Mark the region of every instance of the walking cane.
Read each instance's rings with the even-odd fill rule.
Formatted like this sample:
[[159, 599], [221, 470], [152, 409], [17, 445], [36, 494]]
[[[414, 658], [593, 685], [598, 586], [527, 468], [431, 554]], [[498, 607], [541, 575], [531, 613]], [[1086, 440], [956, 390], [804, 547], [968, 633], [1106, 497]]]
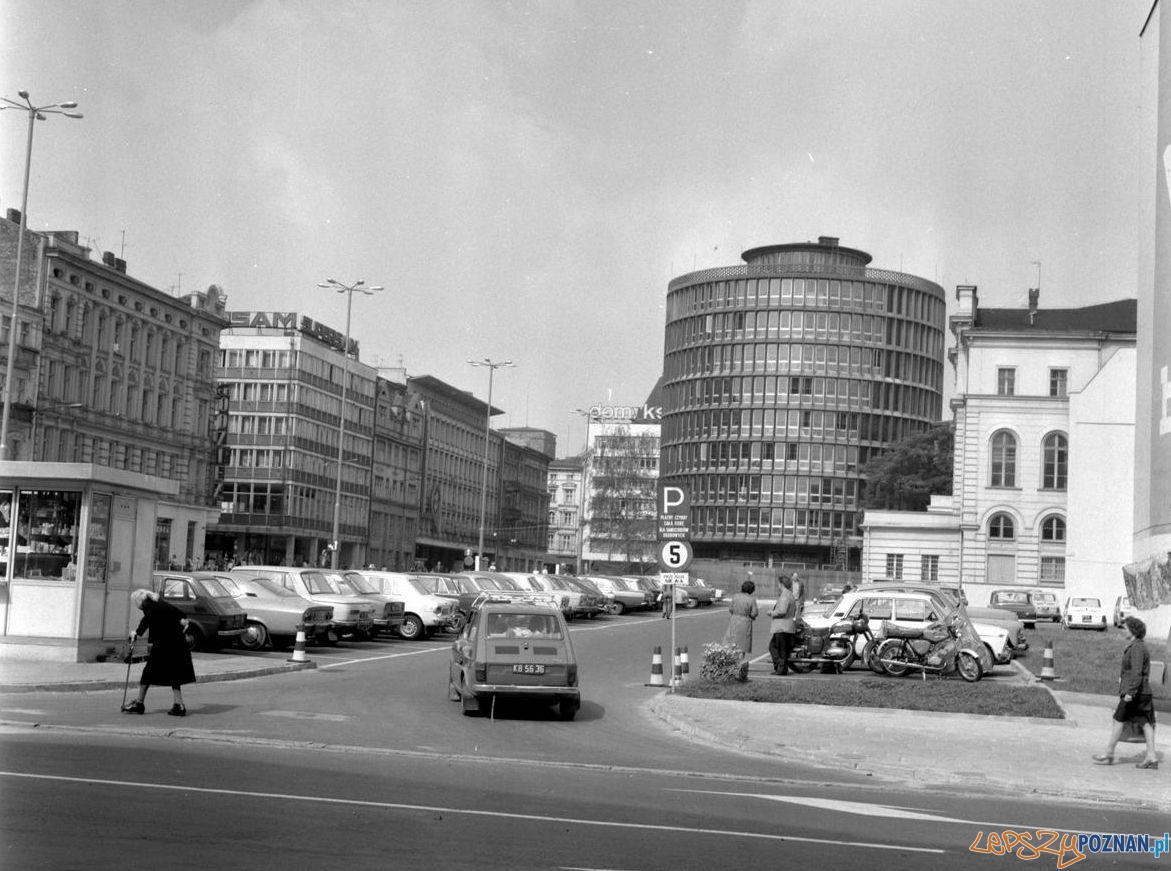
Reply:
[[127, 671], [125, 680], [121, 707], [125, 709], [127, 696], [134, 651], [134, 642], [131, 642], [126, 654]]

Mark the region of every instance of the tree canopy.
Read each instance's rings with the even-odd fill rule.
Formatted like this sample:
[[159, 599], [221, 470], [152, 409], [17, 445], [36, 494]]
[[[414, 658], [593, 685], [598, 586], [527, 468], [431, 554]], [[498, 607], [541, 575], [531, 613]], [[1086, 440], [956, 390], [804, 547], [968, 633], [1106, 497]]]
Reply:
[[891, 445], [880, 455], [870, 460], [861, 470], [867, 482], [862, 504], [864, 508], [883, 510], [902, 510], [919, 511], [927, 509], [932, 494], [947, 495], [952, 494], [954, 443], [954, 422], [947, 421]]

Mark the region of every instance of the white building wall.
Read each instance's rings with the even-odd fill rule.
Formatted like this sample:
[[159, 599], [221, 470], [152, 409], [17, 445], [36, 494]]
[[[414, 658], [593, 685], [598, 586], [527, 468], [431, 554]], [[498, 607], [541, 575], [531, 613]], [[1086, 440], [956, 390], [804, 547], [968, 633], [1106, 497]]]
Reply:
[[1124, 592], [1122, 566], [1129, 563], [1133, 537], [1135, 428], [1133, 412], [1136, 380], [1136, 349], [1120, 349], [1083, 391], [1070, 397], [1070, 471], [1066, 558], [1066, 596], [1098, 596], [1109, 609]]

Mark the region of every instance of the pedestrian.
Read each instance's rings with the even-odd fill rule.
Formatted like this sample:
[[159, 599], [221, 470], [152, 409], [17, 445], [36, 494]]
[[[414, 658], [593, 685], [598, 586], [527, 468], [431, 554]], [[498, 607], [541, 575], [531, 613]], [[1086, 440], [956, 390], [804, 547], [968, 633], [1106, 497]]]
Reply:
[[153, 685], [171, 686], [173, 693], [173, 705], [167, 714], [181, 717], [187, 715], [180, 687], [196, 680], [185, 633], [188, 621], [180, 610], [159, 598], [158, 593], [145, 589], [136, 589], [131, 594], [131, 603], [142, 610], [143, 616], [137, 628], [129, 637], [131, 645], [148, 630], [151, 644], [148, 656], [141, 676], [136, 700], [122, 707], [122, 712], [140, 714], [145, 713], [144, 701], [149, 687]]
[[1146, 627], [1143, 621], [1131, 615], [1124, 620], [1123, 627], [1129, 642], [1123, 652], [1120, 671], [1119, 701], [1113, 714], [1113, 724], [1105, 754], [1092, 756], [1095, 764], [1110, 765], [1114, 763], [1115, 748], [1122, 736], [1124, 726], [1129, 723], [1139, 726], [1145, 739], [1146, 751], [1145, 758], [1135, 766], [1140, 769], [1158, 769], [1158, 763], [1154, 734], [1155, 718], [1151, 686], [1149, 681], [1150, 659], [1144, 642]]
[[805, 602], [805, 583], [797, 572], [793, 572], [791, 579], [791, 588], [796, 604], [795, 616], [800, 616], [803, 614]]
[[753, 581], [747, 580], [742, 583], [740, 591], [731, 598], [729, 606], [731, 616], [724, 639], [724, 643], [736, 645], [746, 659], [752, 648], [752, 634], [753, 622], [758, 615], [758, 607], [755, 595], [755, 585]]
[[776, 602], [769, 611], [771, 636], [769, 648], [775, 674], [788, 675], [788, 658], [795, 641], [797, 628], [796, 623], [796, 600], [792, 592], [792, 579], [781, 574], [778, 579], [780, 586]]

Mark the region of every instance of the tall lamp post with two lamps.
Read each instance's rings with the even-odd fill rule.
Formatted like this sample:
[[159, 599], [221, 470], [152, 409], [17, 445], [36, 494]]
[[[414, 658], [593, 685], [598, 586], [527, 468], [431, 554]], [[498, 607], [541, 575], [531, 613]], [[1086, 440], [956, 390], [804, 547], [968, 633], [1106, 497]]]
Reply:
[[331, 552], [331, 569], [337, 570], [339, 566], [341, 497], [344, 454], [345, 421], [349, 368], [349, 355], [352, 303], [352, 295], [356, 291], [370, 296], [384, 288], [380, 286], [366, 286], [364, 280], [359, 280], [352, 285], [346, 285], [330, 277], [323, 283], [319, 283], [318, 287], [346, 294], [347, 298], [345, 335], [343, 349], [344, 364], [339, 417], [339, 442], [337, 454], [337, 471], [333, 514]]
[[489, 371], [488, 397], [486, 410], [484, 455], [479, 515], [479, 526], [478, 549], [475, 559], [475, 567], [477, 571], [481, 569], [481, 562], [483, 558], [485, 535], [485, 522], [488, 470], [490, 450], [490, 433], [492, 410], [493, 377], [496, 370], [502, 368], [511, 367], [516, 365], [510, 360], [496, 362], [488, 358], [479, 361], [467, 360], [468, 364], [474, 367], [486, 367]]
[[22, 199], [16, 257], [7, 360], [2, 408], [0, 415], [0, 461], [8, 459], [8, 434], [13, 392], [15, 383], [14, 373], [19, 313], [19, 296], [22, 270], [24, 241], [27, 229], [27, 211], [34, 123], [38, 120], [45, 120], [48, 114], [57, 114], [76, 119], [83, 118], [82, 114], [70, 111], [79, 105], [73, 101], [36, 106], [32, 104], [28, 92], [21, 90], [18, 94], [22, 102], [6, 97], [0, 97], [0, 110], [13, 109], [24, 111], [28, 117], [28, 125]]

